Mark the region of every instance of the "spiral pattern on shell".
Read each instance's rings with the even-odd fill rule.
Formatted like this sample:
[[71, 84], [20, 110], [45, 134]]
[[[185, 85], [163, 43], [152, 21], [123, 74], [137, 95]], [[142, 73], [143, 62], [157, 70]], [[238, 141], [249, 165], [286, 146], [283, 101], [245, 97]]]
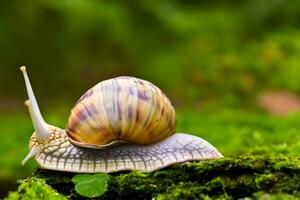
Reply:
[[106, 80], [99, 83], [85, 93], [77, 102], [71, 112], [66, 129], [66, 131], [72, 142], [78, 145], [94, 148], [100, 147], [118, 141], [126, 141], [138, 144], [151, 144], [162, 140], [175, 133], [176, 126], [175, 111], [170, 101], [160, 89], [151, 83], [147, 81], [132, 77], [117, 77], [117, 78]]

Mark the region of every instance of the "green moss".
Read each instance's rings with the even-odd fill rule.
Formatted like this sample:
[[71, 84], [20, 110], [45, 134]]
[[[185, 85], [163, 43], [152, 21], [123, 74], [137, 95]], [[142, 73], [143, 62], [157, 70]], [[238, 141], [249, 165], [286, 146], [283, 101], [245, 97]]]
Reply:
[[294, 200], [299, 199], [299, 198], [289, 194], [284, 193], [280, 193], [272, 194], [262, 192], [258, 192], [253, 195], [255, 197], [252, 199], [256, 199], [273, 200], [284, 200], [282, 199]]
[[[300, 157], [274, 157], [245, 155], [237, 157], [228, 157], [223, 159], [207, 161], [194, 162], [179, 164], [151, 173], [143, 173], [135, 171], [111, 174], [110, 178], [108, 191], [98, 199], [127, 199], [133, 197], [136, 199], [199, 199], [234, 199], [246, 197], [253, 198], [261, 197], [269, 199], [279, 199], [291, 197], [300, 197]], [[22, 183], [19, 189], [19, 195], [24, 195], [29, 192], [23, 188], [27, 187], [22, 184], [31, 182], [31, 187], [36, 183], [43, 183], [42, 187], [49, 188], [48, 184], [60, 193], [75, 199], [80, 197], [75, 191], [71, 178], [76, 174], [70, 173], [56, 172], [45, 170], [37, 170], [31, 178]], [[11, 193], [10, 197], [16, 196], [17, 192]], [[40, 181], [45, 180], [48, 185]]]
[[18, 191], [12, 192], [11, 192], [7, 198], [7, 200], [16, 200], [20, 199], [27, 200], [37, 199], [58, 200], [63, 200], [67, 199], [66, 197], [58, 193], [45, 183], [45, 180], [34, 177], [22, 181], [21, 185], [19, 186]]

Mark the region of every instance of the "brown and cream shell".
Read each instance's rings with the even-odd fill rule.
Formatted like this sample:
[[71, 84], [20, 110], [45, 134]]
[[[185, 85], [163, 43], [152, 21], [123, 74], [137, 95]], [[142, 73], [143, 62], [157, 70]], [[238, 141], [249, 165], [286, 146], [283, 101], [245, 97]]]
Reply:
[[66, 129], [66, 131], [71, 141], [77, 145], [92, 148], [103, 148], [125, 142], [140, 144], [151, 144], [162, 140], [175, 133], [176, 126], [175, 111], [170, 101], [160, 89], [151, 83], [147, 81], [132, 77], [117, 77], [117, 78], [106, 80], [99, 83], [85, 93], [77, 102], [71, 112]]

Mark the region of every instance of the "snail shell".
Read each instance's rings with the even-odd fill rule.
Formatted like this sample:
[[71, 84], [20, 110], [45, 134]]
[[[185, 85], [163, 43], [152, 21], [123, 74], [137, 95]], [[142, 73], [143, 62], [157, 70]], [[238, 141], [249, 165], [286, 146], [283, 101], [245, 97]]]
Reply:
[[162, 140], [175, 133], [175, 111], [170, 101], [158, 87], [147, 81], [132, 77], [119, 77], [107, 80], [99, 83], [85, 93], [77, 102], [71, 112], [66, 129], [68, 135], [73, 143], [80, 146], [94, 148], [105, 148], [125, 142], [140, 144], [151, 144]]

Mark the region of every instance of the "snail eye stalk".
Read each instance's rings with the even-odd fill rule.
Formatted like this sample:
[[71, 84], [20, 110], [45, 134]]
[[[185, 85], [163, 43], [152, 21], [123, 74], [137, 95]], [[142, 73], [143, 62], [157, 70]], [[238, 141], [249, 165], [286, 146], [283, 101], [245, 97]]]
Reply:
[[33, 124], [37, 138], [37, 140], [41, 142], [46, 139], [49, 135], [48, 126], [46, 122], [44, 120], [40, 112], [36, 99], [29, 80], [26, 70], [26, 68], [27, 67], [23, 66], [19, 68], [22, 71], [24, 78], [29, 100], [26, 101], [25, 104], [28, 108]]

